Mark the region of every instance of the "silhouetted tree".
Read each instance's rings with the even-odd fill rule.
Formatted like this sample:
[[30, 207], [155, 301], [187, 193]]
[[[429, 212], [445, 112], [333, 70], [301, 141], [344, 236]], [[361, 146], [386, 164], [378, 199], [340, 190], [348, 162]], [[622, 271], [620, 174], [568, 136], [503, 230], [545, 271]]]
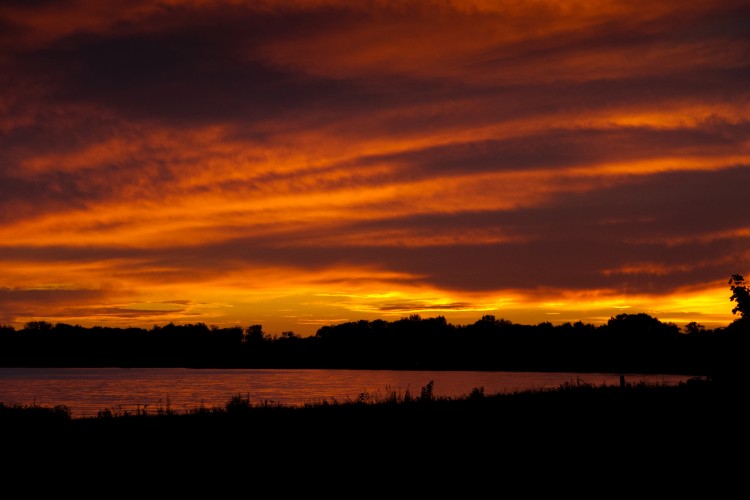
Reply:
[[674, 335], [678, 333], [679, 329], [675, 323], [664, 323], [648, 314], [644, 313], [634, 313], [636, 314], [623, 313], [609, 319], [606, 328], [615, 334], [644, 338], [652, 340], [654, 335]]
[[481, 330], [498, 330], [512, 326], [512, 322], [506, 319], [498, 319], [493, 315], [484, 315], [474, 323], [474, 328]]
[[248, 326], [245, 330], [245, 341], [252, 343], [262, 342], [264, 339], [264, 333], [262, 329], [262, 325], [258, 324]]
[[693, 321], [686, 324], [684, 328], [686, 333], [690, 335], [696, 335], [705, 332], [705, 326], [694, 321]]
[[733, 274], [729, 280], [730, 290], [732, 294], [729, 299], [737, 304], [732, 310], [732, 313], [735, 314], [739, 313], [742, 319], [750, 319], [750, 289], [745, 284], [743, 276], [738, 274]]
[[25, 324], [24, 330], [28, 331], [41, 332], [48, 332], [53, 329], [53, 325], [46, 321], [30, 321]]

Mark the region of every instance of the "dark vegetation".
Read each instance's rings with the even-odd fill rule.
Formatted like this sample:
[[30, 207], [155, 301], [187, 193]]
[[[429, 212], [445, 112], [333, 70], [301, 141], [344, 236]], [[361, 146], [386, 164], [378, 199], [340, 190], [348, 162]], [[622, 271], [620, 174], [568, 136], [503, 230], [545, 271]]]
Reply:
[[[675, 386], [638, 384], [610, 386], [570, 383], [553, 390], [535, 390], [489, 395], [481, 387], [460, 398], [435, 397], [430, 382], [417, 394], [388, 392], [383, 396], [362, 395], [346, 402], [321, 402], [298, 407], [259, 403], [254, 405], [240, 393], [220, 407], [194, 409], [181, 414], [166, 407], [148, 412], [122, 413], [101, 412], [97, 417], [71, 418], [65, 407], [0, 406], [0, 419], [5, 454], [22, 470], [53, 471], [70, 470], [90, 477], [94, 471], [118, 476], [118, 489], [150, 475], [174, 488], [190, 488], [203, 479], [216, 487], [251, 483], [253, 490], [298, 491], [348, 485], [371, 492], [375, 489], [440, 493], [447, 487], [459, 487], [464, 494], [475, 489], [477, 495], [499, 480], [506, 489], [522, 481], [524, 488], [558, 491], [572, 487], [576, 492], [603, 489], [622, 493], [635, 486], [652, 488], [662, 483], [673, 492], [681, 487], [692, 488], [709, 479], [714, 493], [732, 485], [732, 477], [742, 478], [744, 461], [734, 451], [741, 453], [749, 441], [746, 420], [747, 393], [711, 380], [693, 379]], [[713, 485], [717, 474], [728, 477]], [[231, 483], [214, 485], [216, 477]], [[66, 453], [75, 453], [76, 459], [67, 459]]]
[[5, 327], [0, 334], [0, 366], [71, 366], [275, 368], [329, 368], [376, 369], [558, 371], [628, 373], [666, 373], [719, 376], [743, 370], [750, 340], [750, 319], [738, 319], [726, 327], [710, 330], [693, 323], [681, 331], [676, 325], [662, 322], [646, 313], [617, 315], [601, 326], [581, 323], [524, 325], [487, 315], [470, 325], [451, 325], [444, 317], [422, 318], [416, 315], [390, 322], [382, 320], [352, 322], [320, 328], [314, 336], [300, 337], [289, 332], [279, 336], [264, 335], [260, 324], [244, 328], [219, 328], [198, 324], [156, 326], [150, 330], [135, 328], [84, 327], [33, 321], [20, 330]]
[[[442, 415], [454, 422], [493, 415], [505, 418], [522, 415], [526, 420], [535, 414], [547, 421], [551, 414], [539, 414], [539, 410], [546, 405], [566, 405], [574, 401], [591, 411], [591, 404], [596, 404], [599, 411], [614, 411], [610, 417], [622, 418], [625, 413], [642, 410], [647, 407], [663, 415], [669, 413], [691, 415], [691, 419], [718, 410], [732, 401], [744, 408], [743, 398], [738, 398], [732, 386], [697, 376], [673, 385], [647, 382], [623, 383], [618, 386], [576, 381], [567, 382], [554, 389], [530, 389], [486, 395], [483, 387], [476, 387], [469, 394], [456, 397], [434, 395], [434, 382], [430, 381], [417, 393], [386, 388], [384, 392], [370, 393], [362, 392], [355, 398], [341, 401], [334, 398], [297, 405], [288, 405], [266, 401], [251, 402], [249, 395], [235, 394], [222, 406], [202, 406], [182, 411], [174, 410], [168, 403], [152, 409], [118, 410], [103, 408], [96, 416], [73, 418], [69, 409], [64, 405], [46, 406], [35, 404], [0, 404], [0, 422], [7, 424], [43, 424], [71, 431], [78, 429], [114, 427], [125, 425], [159, 426], [159, 422], [194, 424], [211, 420], [232, 426], [233, 418], [249, 419], [263, 428], [267, 425], [285, 425], [278, 422], [291, 423], [291, 418], [299, 418], [308, 423], [317, 422], [316, 426], [342, 418], [340, 424], [350, 419], [371, 418], [383, 425], [392, 417], [416, 418], [415, 424], [423, 418]], [[561, 423], [567, 419], [564, 413], [555, 413], [553, 417]]]

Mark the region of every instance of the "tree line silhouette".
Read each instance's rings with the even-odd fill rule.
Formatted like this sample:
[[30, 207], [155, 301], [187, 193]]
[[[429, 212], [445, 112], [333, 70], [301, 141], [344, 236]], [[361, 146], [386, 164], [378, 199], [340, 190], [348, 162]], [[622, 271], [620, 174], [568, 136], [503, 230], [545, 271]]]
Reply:
[[750, 340], [750, 294], [741, 274], [730, 278], [731, 301], [737, 304], [732, 312], [741, 316], [724, 328], [709, 329], [695, 322], [688, 323], [683, 329], [645, 313], [620, 314], [601, 325], [579, 322], [554, 325], [548, 322], [525, 326], [489, 314], [468, 325], [453, 325], [442, 316], [423, 318], [416, 314], [393, 321], [363, 320], [321, 327], [314, 336], [302, 337], [291, 331], [276, 335], [266, 334], [260, 324], [222, 328], [201, 323], [178, 325], [171, 323], [151, 328], [84, 327], [77, 325], [32, 320], [19, 330], [9, 326], [0, 326], [0, 366], [97, 367], [333, 368], [362, 369], [559, 371], [625, 373], [671, 373], [734, 379], [745, 377], [743, 367]]

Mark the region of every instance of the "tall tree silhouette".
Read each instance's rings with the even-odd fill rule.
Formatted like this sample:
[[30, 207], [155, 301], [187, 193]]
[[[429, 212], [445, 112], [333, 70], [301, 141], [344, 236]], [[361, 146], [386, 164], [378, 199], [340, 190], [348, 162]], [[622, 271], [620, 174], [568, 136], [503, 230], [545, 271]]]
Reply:
[[742, 319], [750, 319], [750, 290], [745, 283], [742, 275], [735, 274], [730, 277], [729, 283], [732, 294], [729, 299], [737, 304], [732, 310], [732, 313], [735, 314], [739, 313]]

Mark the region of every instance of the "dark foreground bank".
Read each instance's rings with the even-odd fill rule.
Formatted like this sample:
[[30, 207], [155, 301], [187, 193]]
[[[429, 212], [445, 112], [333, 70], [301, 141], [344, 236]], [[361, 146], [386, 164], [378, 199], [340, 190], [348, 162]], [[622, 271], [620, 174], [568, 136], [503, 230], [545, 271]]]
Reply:
[[432, 397], [429, 384], [410, 400], [389, 396], [374, 400], [364, 393], [359, 401], [292, 407], [253, 404], [238, 394], [223, 407], [178, 414], [166, 408], [146, 414], [102, 414], [95, 418], [70, 418], [64, 408], [0, 407], [5, 479], [35, 493], [68, 491], [78, 498], [98, 496], [209, 496], [376, 498], [391, 496], [402, 498], [568, 497], [615, 498], [696, 495], [727, 499], [746, 486], [748, 434], [747, 392], [744, 384], [728, 384], [695, 379], [675, 386], [633, 385], [617, 386], [565, 385], [555, 389], [486, 396], [479, 388], [466, 397], [456, 399]]
[[720, 435], [729, 438], [732, 431], [743, 432], [750, 425], [747, 416], [748, 394], [739, 385], [717, 384], [707, 380], [693, 379], [688, 382], [670, 386], [644, 383], [610, 386], [568, 383], [553, 390], [534, 390], [505, 394], [487, 394], [476, 388], [467, 397], [453, 398], [433, 396], [430, 383], [420, 393], [406, 398], [394, 394], [375, 397], [364, 393], [355, 401], [317, 403], [299, 407], [270, 404], [253, 404], [239, 393], [223, 406], [178, 412], [169, 408], [116, 414], [103, 409], [97, 417], [71, 418], [65, 407], [0, 406], [0, 423], [6, 439], [37, 444], [73, 444], [80, 449], [108, 444], [120, 453], [142, 452], [149, 455], [155, 449], [246, 449], [272, 456], [283, 456], [290, 452], [336, 446], [351, 453], [369, 449], [399, 448], [405, 453], [434, 448], [468, 453], [488, 448], [533, 452], [535, 447], [546, 444], [586, 446], [591, 450], [604, 453], [618, 448], [627, 449], [638, 443], [656, 446], [661, 442], [678, 448], [709, 447]]

